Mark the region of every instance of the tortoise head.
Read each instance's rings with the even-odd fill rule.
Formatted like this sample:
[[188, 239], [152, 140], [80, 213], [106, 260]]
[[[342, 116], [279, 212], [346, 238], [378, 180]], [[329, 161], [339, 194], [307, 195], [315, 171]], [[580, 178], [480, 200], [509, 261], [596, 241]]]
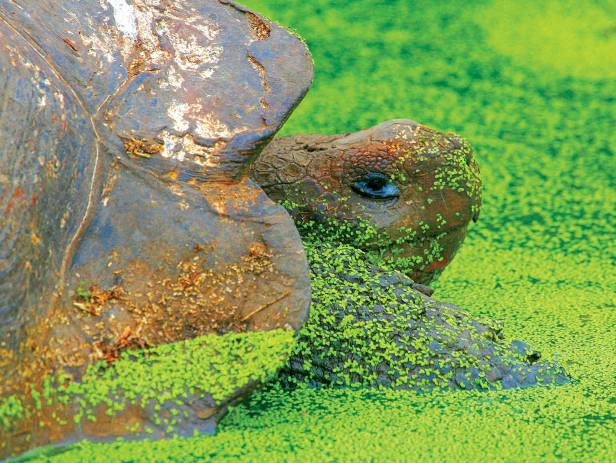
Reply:
[[382, 258], [396, 269], [403, 271], [418, 283], [430, 283], [451, 260], [465, 238], [470, 221], [478, 219], [481, 200], [481, 183], [478, 166], [468, 143], [456, 135], [440, 133], [411, 120], [392, 120], [362, 131], [344, 135], [287, 137], [274, 141], [264, 152], [252, 170], [252, 176], [271, 197], [284, 203], [296, 220], [301, 232], [314, 238], [346, 241]]

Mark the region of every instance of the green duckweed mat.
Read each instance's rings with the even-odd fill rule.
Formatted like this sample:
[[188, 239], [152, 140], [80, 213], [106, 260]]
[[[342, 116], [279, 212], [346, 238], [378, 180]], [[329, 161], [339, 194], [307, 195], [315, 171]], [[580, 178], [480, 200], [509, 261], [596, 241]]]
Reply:
[[318, 132], [329, 133], [360, 129], [390, 118], [409, 117], [439, 129], [455, 131], [472, 142], [480, 163], [484, 182], [484, 205], [479, 223], [475, 225], [457, 258], [435, 286], [437, 298], [461, 305], [477, 316], [489, 316], [503, 321], [509, 337], [523, 340], [562, 363], [575, 380], [571, 385], [508, 391], [415, 393], [372, 390], [336, 390], [301, 388], [290, 393], [273, 386], [232, 410], [222, 423], [217, 435], [153, 442], [82, 443], [31, 458], [61, 462], [178, 461], [184, 462], [209, 460], [281, 461], [588, 462], [616, 462], [615, 425], [616, 390], [615, 229], [614, 152], [616, 148], [616, 6], [614, 0], [475, 1], [347, 0], [244, 0], [245, 4], [292, 28], [306, 40], [314, 55], [316, 76], [313, 88], [284, 129], [284, 133]]

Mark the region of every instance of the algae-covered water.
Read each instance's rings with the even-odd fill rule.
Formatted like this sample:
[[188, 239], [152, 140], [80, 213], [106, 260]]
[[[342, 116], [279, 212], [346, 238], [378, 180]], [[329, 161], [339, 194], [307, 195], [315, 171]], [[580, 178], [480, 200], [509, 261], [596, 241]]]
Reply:
[[292, 28], [306, 40], [314, 56], [316, 77], [313, 88], [284, 129], [285, 134], [308, 132], [336, 133], [360, 129], [390, 118], [409, 117], [438, 129], [457, 132], [472, 142], [481, 166], [484, 185], [484, 203], [479, 223], [473, 226], [461, 252], [435, 286], [437, 298], [462, 306], [477, 316], [489, 316], [504, 322], [508, 337], [526, 341], [549, 358], [556, 358], [573, 377], [572, 385], [486, 392], [441, 392], [421, 395], [411, 392], [303, 388], [290, 392], [272, 386], [236, 408], [224, 419], [216, 436], [163, 441], [102, 444], [85, 443], [57, 451], [52, 461], [192, 461], [228, 459], [246, 461], [511, 461], [616, 462], [615, 425], [616, 389], [615, 241], [616, 61], [616, 3], [612, 0], [477, 1], [345, 0], [243, 0], [245, 4]]

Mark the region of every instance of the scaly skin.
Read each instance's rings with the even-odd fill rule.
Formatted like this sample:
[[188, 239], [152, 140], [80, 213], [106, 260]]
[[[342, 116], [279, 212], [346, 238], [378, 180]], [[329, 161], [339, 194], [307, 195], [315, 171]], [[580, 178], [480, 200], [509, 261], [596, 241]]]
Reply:
[[552, 361], [540, 360], [540, 355], [523, 342], [506, 340], [501, 325], [492, 320], [477, 320], [458, 307], [431, 298], [413, 288], [413, 282], [400, 272], [370, 263], [367, 253], [351, 246], [318, 240], [305, 242], [311, 270], [312, 302], [309, 321], [301, 330], [289, 364], [281, 376], [283, 383], [292, 385], [303, 383], [358, 387], [390, 387], [398, 389], [427, 390], [435, 388], [458, 389], [496, 389], [567, 383], [569, 379], [562, 367]]
[[[311, 220], [322, 222], [324, 218], [336, 218], [357, 229], [353, 244], [364, 250], [378, 250], [389, 263], [405, 273], [418, 283], [426, 284], [436, 278], [453, 257], [465, 238], [470, 221], [478, 219], [481, 200], [481, 183], [478, 166], [467, 143], [455, 134], [442, 134], [411, 120], [392, 120], [363, 131], [342, 135], [309, 135], [276, 139], [269, 144], [252, 167], [251, 175], [273, 199], [285, 202], [296, 221], [305, 222]], [[379, 175], [390, 181], [383, 188], [397, 188], [398, 192], [383, 198], [374, 198], [357, 189], [357, 182], [371, 175]]]
[[[431, 388], [474, 389], [524, 387], [540, 384], [561, 384], [568, 381], [566, 373], [555, 362], [539, 361], [541, 355], [519, 341], [506, 341], [500, 326], [492, 320], [476, 320], [458, 307], [431, 298], [432, 291], [424, 285], [434, 279], [451, 260], [464, 239], [470, 220], [478, 220], [481, 182], [478, 168], [468, 144], [453, 134], [441, 134], [412, 121], [396, 120], [356, 133], [344, 135], [313, 135], [281, 138], [272, 142], [252, 168], [252, 176], [272, 198], [284, 204], [294, 218], [305, 245], [311, 270], [312, 303], [309, 321], [301, 331], [291, 361], [282, 376], [283, 382], [369, 387], [384, 386], [405, 389], [427, 389]], [[362, 180], [381, 173], [388, 183], [376, 185], [386, 198], [361, 186]]]

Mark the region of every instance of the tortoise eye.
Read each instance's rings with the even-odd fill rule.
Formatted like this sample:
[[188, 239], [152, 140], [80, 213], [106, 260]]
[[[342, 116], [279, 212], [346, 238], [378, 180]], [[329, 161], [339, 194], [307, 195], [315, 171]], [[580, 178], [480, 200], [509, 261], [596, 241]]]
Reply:
[[357, 193], [363, 196], [374, 199], [384, 199], [395, 198], [399, 196], [400, 192], [396, 184], [389, 179], [386, 175], [372, 172], [366, 175], [352, 184], [351, 188]]

